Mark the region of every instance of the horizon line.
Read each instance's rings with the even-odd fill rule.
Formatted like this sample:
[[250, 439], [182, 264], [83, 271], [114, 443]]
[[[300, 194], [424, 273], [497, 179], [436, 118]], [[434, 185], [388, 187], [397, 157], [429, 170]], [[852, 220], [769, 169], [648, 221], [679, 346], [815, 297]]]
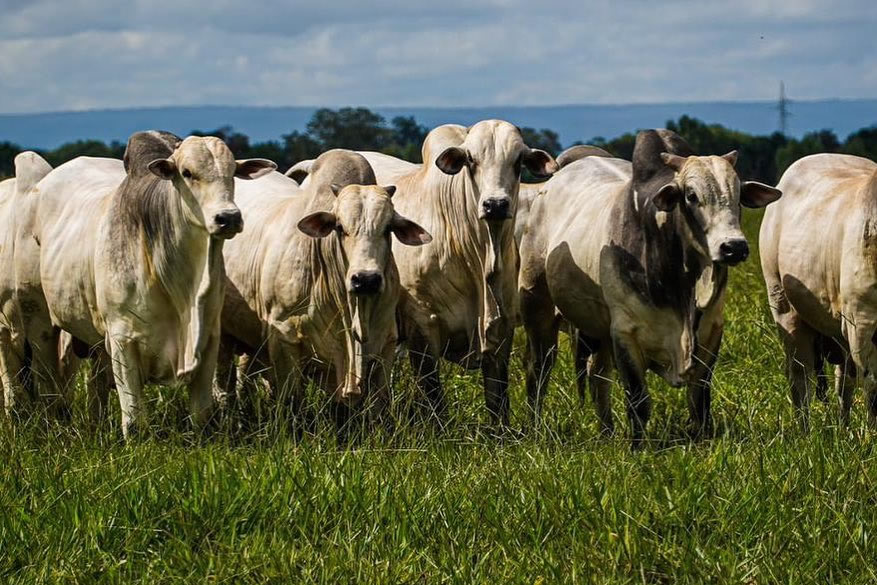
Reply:
[[[716, 105], [775, 105], [778, 100], [755, 99], [751, 100], [708, 100], [653, 102], [591, 103], [578, 103], [527, 105], [504, 104], [500, 105], [463, 105], [447, 106], [433, 105], [429, 106], [399, 105], [260, 105], [197, 104], [107, 107], [27, 112], [0, 112], [0, 117], [10, 117], [93, 113], [179, 109], [299, 109], [304, 110], [319, 109], [366, 108], [372, 110], [484, 110], [505, 108], [530, 109], [593, 108], [616, 108], [670, 106]], [[877, 97], [848, 98], [834, 97], [830, 98], [798, 99], [786, 99], [790, 103], [860, 102], [877, 101]]]

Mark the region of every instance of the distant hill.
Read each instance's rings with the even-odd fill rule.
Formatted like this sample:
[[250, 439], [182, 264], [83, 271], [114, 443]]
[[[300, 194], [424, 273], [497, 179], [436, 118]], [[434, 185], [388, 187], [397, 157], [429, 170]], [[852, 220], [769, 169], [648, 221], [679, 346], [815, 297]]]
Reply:
[[[186, 134], [193, 130], [210, 131], [226, 124], [249, 136], [253, 142], [279, 139], [281, 135], [303, 129], [316, 107], [253, 107], [197, 106], [193, 107], [170, 107], [27, 114], [0, 114], [0, 141], [9, 141], [27, 148], [54, 148], [63, 143], [81, 139], [92, 139], [125, 141], [130, 134], [138, 130], [156, 128]], [[641, 128], [660, 127], [684, 114], [751, 134], [769, 134], [776, 130], [778, 118], [775, 102], [701, 102], [693, 103], [627, 105], [579, 105], [523, 107], [439, 108], [372, 107], [389, 120], [397, 115], [414, 116], [418, 122], [428, 127], [450, 122], [468, 125], [485, 118], [502, 118], [522, 126], [551, 129], [559, 133], [562, 144], [567, 145], [578, 140], [587, 141], [596, 136], [611, 138]], [[831, 129], [842, 139], [859, 128], [877, 124], [877, 99], [863, 100], [831, 100], [791, 102], [788, 135], [798, 137], [811, 130]]]

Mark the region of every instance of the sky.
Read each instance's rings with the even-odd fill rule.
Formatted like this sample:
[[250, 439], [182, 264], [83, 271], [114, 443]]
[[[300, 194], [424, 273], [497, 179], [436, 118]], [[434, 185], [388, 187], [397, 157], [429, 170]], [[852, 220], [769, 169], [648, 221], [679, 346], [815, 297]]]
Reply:
[[0, 113], [14, 113], [173, 105], [454, 106], [609, 104], [776, 99], [780, 79], [793, 99], [877, 98], [877, 2], [873, 0], [736, 0], [729, 2], [538, 0], [259, 0], [0, 0]]

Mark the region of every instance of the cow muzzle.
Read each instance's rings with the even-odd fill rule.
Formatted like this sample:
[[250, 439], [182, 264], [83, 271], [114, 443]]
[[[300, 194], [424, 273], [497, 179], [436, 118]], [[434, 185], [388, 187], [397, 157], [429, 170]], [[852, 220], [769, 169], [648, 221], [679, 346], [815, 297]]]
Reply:
[[359, 271], [350, 276], [349, 289], [352, 294], [365, 296], [378, 294], [381, 290], [383, 285], [383, 276], [380, 272], [374, 271]]
[[215, 228], [213, 231], [213, 235], [227, 239], [230, 239], [243, 230], [243, 221], [241, 211], [236, 210], [227, 210], [216, 214], [213, 219], [213, 224]]
[[747, 259], [749, 255], [749, 247], [746, 239], [731, 239], [721, 243], [719, 247], [719, 255], [718, 262], [731, 266], [737, 265]]
[[496, 221], [511, 219], [511, 201], [509, 197], [490, 197], [482, 201], [480, 217], [485, 220]]

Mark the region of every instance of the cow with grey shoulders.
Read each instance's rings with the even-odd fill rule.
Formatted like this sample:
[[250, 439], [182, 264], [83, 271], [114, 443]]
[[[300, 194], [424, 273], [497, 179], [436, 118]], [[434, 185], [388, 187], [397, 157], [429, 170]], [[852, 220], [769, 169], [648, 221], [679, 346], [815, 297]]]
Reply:
[[711, 426], [710, 401], [712, 368], [717, 357], [723, 331], [723, 314], [728, 268], [746, 259], [749, 249], [740, 227], [740, 206], [761, 207], [780, 197], [780, 191], [764, 184], [740, 180], [735, 171], [736, 151], [722, 156], [697, 156], [679, 136], [667, 130], [651, 130], [638, 133], [632, 161], [592, 156], [569, 164], [548, 182], [544, 195], [534, 201], [521, 245], [520, 288], [522, 317], [527, 332], [529, 357], [527, 379], [528, 399], [537, 418], [556, 354], [558, 324], [563, 318], [579, 330], [590, 356], [588, 381], [603, 433], [613, 433], [614, 425], [609, 398], [609, 377], [614, 362], [625, 389], [634, 447], [642, 446], [651, 404], [644, 373], [652, 369], [673, 386], [688, 385], [690, 415], [696, 434], [706, 434]]
[[[229, 354], [235, 351], [249, 353], [263, 368], [274, 391], [290, 400], [293, 414], [298, 414], [308, 379], [315, 380], [332, 398], [341, 431], [351, 412], [350, 406], [367, 404], [372, 415], [382, 414], [389, 398], [389, 370], [397, 340], [395, 314], [401, 291], [391, 240], [404, 248], [421, 246], [432, 241], [429, 233], [394, 209], [394, 186], [378, 186], [372, 169], [364, 157], [351, 151], [337, 149], [326, 152], [307, 165], [307, 175], [297, 176], [305, 186], [279, 173], [273, 173], [256, 184], [239, 184], [236, 197], [246, 222], [261, 227], [231, 241], [224, 250], [229, 284], [223, 311], [224, 346]], [[223, 390], [229, 396], [235, 389], [227, 385]], [[233, 377], [220, 375], [220, 385]]]
[[[219, 343], [219, 318], [224, 289], [223, 243], [243, 230], [241, 214], [234, 202], [234, 177], [254, 179], [277, 167], [264, 159], [235, 160], [225, 143], [214, 137], [178, 138], [170, 133], [136, 132], [128, 141], [124, 160], [79, 157], [54, 169], [35, 188], [39, 197], [34, 235], [40, 247], [29, 264], [39, 266], [39, 283], [52, 325], [70, 332], [81, 355], [96, 355], [99, 362], [111, 365], [122, 413], [122, 429], [126, 439], [145, 424], [144, 385], [151, 382], [182, 384], [189, 386], [191, 421], [200, 428], [212, 411], [212, 384]], [[96, 389], [96, 412], [101, 412], [108, 384]]]

